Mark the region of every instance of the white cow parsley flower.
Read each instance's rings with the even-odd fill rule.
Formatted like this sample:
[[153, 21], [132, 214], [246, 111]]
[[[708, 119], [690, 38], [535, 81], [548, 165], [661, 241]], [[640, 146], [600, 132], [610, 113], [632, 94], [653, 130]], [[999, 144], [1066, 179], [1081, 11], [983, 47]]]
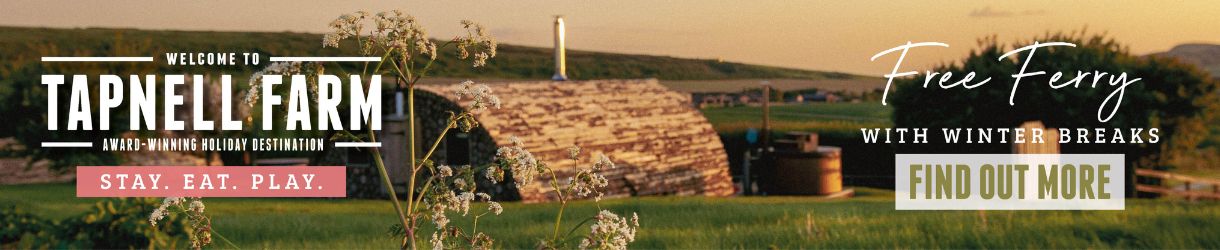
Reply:
[[579, 146], [573, 145], [567, 149], [569, 158], [574, 160], [578, 159], [581, 149]]
[[184, 202], [186, 198], [180, 197], [166, 197], [162, 202], [160, 206], [153, 211], [150, 215], [149, 220], [151, 225], [155, 227], [158, 221], [162, 219], [171, 212], [167, 210], [174, 206], [178, 206]]
[[592, 168], [596, 171], [600, 171], [604, 169], [612, 169], [616, 167], [614, 163], [609, 159], [609, 157], [604, 154], [599, 153], [598, 155], [594, 157], [595, 161]]
[[542, 172], [544, 169], [540, 162], [536, 159], [532, 153], [524, 149], [524, 142], [515, 136], [510, 136], [509, 140], [512, 146], [498, 148], [496, 156], [501, 167], [507, 167], [511, 172], [518, 188], [524, 187], [533, 181], [536, 175]]
[[603, 194], [599, 189], [604, 188], [608, 186], [608, 181], [604, 176], [589, 169], [582, 169], [573, 177], [569, 178], [569, 185], [577, 196], [584, 197], [595, 195], [594, 199], [599, 201]]
[[246, 95], [244, 99], [246, 104], [252, 107], [258, 102], [261, 95], [262, 83], [263, 76], [268, 75], [289, 75], [300, 74], [302, 71], [302, 66], [301, 62], [276, 62], [271, 64], [259, 71], [252, 74], [248, 82], [250, 87], [246, 92]]
[[488, 208], [492, 213], [496, 215], [500, 215], [503, 211], [502, 205], [497, 202], [489, 202]]
[[501, 108], [501, 102], [499, 97], [492, 94], [492, 90], [487, 84], [476, 84], [472, 81], [466, 80], [455, 86], [453, 90], [458, 100], [469, 99], [471, 100], [467, 109], [468, 110], [473, 113], [478, 113], [484, 111], [489, 107], [493, 107], [497, 109]]
[[591, 230], [590, 234], [580, 242], [579, 249], [626, 249], [628, 244], [634, 241], [637, 230], [639, 226], [638, 221], [638, 217], [634, 212], [630, 222], [625, 218], [619, 216], [607, 210], [603, 210], [595, 217], [596, 223], [590, 226]]
[[437, 175], [440, 177], [446, 177], [453, 176], [453, 172], [452, 168], [446, 165], [442, 165], [436, 169], [438, 170]]

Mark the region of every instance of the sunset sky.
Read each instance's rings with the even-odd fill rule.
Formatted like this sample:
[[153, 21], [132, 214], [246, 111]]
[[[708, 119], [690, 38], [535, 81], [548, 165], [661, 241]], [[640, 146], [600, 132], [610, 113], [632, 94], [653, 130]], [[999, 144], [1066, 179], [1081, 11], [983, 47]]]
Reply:
[[375, 12], [399, 8], [416, 16], [435, 37], [448, 38], [460, 32], [459, 19], [471, 19], [485, 24], [502, 43], [550, 47], [552, 15], [565, 14], [568, 25], [568, 47], [572, 49], [713, 59], [808, 69], [839, 71], [876, 76], [887, 73], [896, 58], [888, 57], [873, 63], [867, 60], [874, 54], [906, 42], [947, 42], [951, 48], [919, 48], [906, 58], [911, 70], [922, 70], [934, 63], [959, 59], [975, 46], [976, 38], [996, 34], [1001, 41], [1011, 41], [1051, 31], [1072, 31], [1087, 27], [1090, 31], [1107, 32], [1139, 54], [1163, 51], [1183, 43], [1220, 43], [1220, 2], [1204, 1], [1135, 2], [1081, 1], [1062, 3], [1055, 1], [991, 2], [854, 1], [595, 1], [334, 1], [223, 1], [176, 1], [151, 3], [140, 1], [6, 1], [0, 4], [0, 26], [115, 27], [186, 30], [327, 32], [327, 23], [341, 14], [361, 10]]

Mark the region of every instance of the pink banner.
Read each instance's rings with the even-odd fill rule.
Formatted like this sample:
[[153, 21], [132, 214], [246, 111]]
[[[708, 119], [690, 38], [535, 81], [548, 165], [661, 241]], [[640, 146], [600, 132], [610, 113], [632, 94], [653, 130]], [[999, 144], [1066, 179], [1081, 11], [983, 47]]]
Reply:
[[346, 197], [346, 174], [344, 166], [148, 166], [79, 166], [77, 170], [76, 187], [77, 197]]

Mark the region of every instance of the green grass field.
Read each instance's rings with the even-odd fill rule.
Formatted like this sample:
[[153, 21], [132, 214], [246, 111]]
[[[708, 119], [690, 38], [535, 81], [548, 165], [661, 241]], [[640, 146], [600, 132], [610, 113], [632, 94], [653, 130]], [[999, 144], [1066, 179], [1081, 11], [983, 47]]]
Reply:
[[[856, 131], [862, 127], [890, 126], [890, 119], [891, 107], [872, 102], [861, 103], [821, 103], [782, 105], [773, 106], [771, 110], [772, 128], [781, 131], [795, 131], [848, 132]], [[701, 110], [711, 124], [721, 133], [728, 132], [741, 131], [751, 127], [756, 128], [761, 128], [761, 107], [745, 106], [738, 107], [706, 108]]]
[[855, 94], [878, 90], [884, 87], [885, 82], [884, 78], [873, 78], [861, 76], [839, 79], [729, 79], [695, 80], [659, 80], [661, 84], [672, 90], [684, 92], [737, 92], [747, 89], [756, 89], [760, 87], [760, 83], [765, 80], [769, 82], [774, 89], [782, 91], [791, 91], [813, 89], [836, 92], [841, 91]]
[[[666, 248], [697, 249], [718, 248], [1121, 248], [1220, 248], [1220, 203], [1210, 202], [1193, 203], [1155, 200], [1129, 200], [1126, 211], [907, 211], [895, 211], [891, 192], [871, 189], [857, 189], [860, 197], [844, 200], [822, 200], [804, 197], [707, 198], [701, 197], [652, 197], [613, 199], [603, 202], [602, 207], [620, 213], [638, 212], [642, 224], [633, 248], [644, 249]], [[395, 240], [384, 234], [395, 218], [388, 201], [341, 199], [237, 199], [207, 198], [208, 211], [213, 217], [216, 230], [244, 248], [270, 248], [277, 249], [310, 248], [344, 249], [357, 248], [394, 248]], [[511, 249], [532, 248], [536, 240], [550, 233], [556, 204], [530, 204], [508, 203], [502, 216], [481, 219], [480, 227], [494, 237], [498, 246]], [[15, 206], [42, 216], [60, 218], [81, 213], [96, 199], [75, 198], [72, 184], [0, 186], [0, 207]], [[567, 213], [565, 229], [596, 210], [592, 202], [577, 202]], [[454, 220], [467, 226], [469, 221]]]

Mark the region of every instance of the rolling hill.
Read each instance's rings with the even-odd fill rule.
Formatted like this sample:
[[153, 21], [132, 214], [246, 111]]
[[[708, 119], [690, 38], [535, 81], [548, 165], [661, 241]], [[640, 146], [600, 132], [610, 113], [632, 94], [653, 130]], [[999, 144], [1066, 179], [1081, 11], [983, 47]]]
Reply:
[[[0, 27], [0, 65], [0, 78], [4, 79], [27, 66], [38, 63], [41, 56], [152, 56], [163, 61], [162, 52], [258, 52], [263, 56], [358, 56], [354, 43], [346, 44], [343, 49], [321, 48], [321, 34], [282, 32], [243, 32], [175, 31], [96, 28], [70, 29], [14, 27]], [[568, 75], [574, 79], [635, 78], [657, 78], [663, 80], [794, 79], [814, 80], [827, 79], [849, 80], [863, 77], [844, 73], [815, 71], [725, 62], [708, 59], [687, 59], [662, 56], [633, 55], [569, 50], [568, 55]], [[472, 69], [465, 64], [450, 60], [440, 60], [434, 67], [434, 76], [456, 78], [498, 79], [549, 79], [552, 74], [552, 54], [549, 48], [528, 47], [504, 44], [500, 46], [498, 56], [484, 68]], [[183, 72], [182, 66], [168, 66], [164, 63], [156, 63], [156, 70], [168, 72]], [[257, 69], [241, 66], [231, 66], [219, 70], [251, 72]], [[455, 51], [441, 51], [452, 55]], [[218, 69], [214, 65], [207, 70]]]
[[1213, 77], [1220, 78], [1220, 45], [1214, 44], [1181, 44], [1165, 52], [1155, 53], [1151, 55], [1163, 56], [1177, 58], [1184, 62], [1192, 64], [1210, 73]]

